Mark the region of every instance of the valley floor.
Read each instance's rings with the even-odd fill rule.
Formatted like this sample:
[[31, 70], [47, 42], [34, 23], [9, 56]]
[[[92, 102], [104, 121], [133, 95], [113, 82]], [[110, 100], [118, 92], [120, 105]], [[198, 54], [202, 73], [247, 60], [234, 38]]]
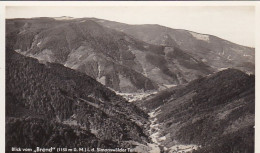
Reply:
[[[151, 147], [151, 151], [150, 149], [149, 153], [159, 153], [163, 151], [163, 152], [174, 153], [192, 153], [193, 150], [197, 150], [198, 148], [198, 146], [194, 144], [177, 144], [173, 146], [169, 147], [164, 146], [163, 141], [166, 140], [166, 136], [161, 136], [162, 128], [162, 126], [157, 122], [157, 118], [156, 117], [160, 112], [159, 108], [155, 110], [149, 113], [148, 112], [150, 122], [149, 129], [148, 131], [150, 135], [150, 137], [153, 143], [148, 144], [149, 147]], [[160, 149], [161, 147], [162, 149], [162, 150]]]
[[148, 132], [149, 132], [150, 136], [150, 139], [151, 137], [153, 143], [149, 144], [149, 145], [152, 149], [151, 148], [150, 153], [156, 153], [160, 152], [160, 150], [159, 145], [160, 145], [158, 141], [159, 137], [158, 134], [159, 136], [159, 131], [160, 129], [158, 128], [159, 124], [157, 122], [156, 124], [157, 118], [155, 116], [155, 111], [148, 113], [150, 121], [151, 121], [151, 124], [150, 124]]

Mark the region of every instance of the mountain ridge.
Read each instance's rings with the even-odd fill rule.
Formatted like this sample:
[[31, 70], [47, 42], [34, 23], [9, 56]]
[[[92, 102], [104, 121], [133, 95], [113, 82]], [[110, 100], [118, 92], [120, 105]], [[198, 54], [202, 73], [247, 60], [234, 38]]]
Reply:
[[[212, 35], [203, 34], [191, 31], [176, 29], [171, 28], [163, 26], [151, 25], [132, 25], [124, 24], [116, 22], [115, 23], [110, 21], [98, 19], [93, 19], [99, 21], [99, 23], [111, 28], [116, 29], [120, 31], [123, 31], [128, 34], [133, 36], [138, 39], [153, 44], [159, 44], [163, 43], [165, 35], [174, 38], [174, 44], [177, 44], [179, 48], [188, 53], [194, 56], [202, 60], [208, 60], [217, 67], [221, 66], [213, 60], [210, 60], [210, 58], [214, 58], [213, 56], [207, 57], [207, 52], [211, 50], [212, 49], [219, 53], [217, 55], [213, 52], [210, 54], [214, 54], [217, 56], [221, 55], [219, 59], [215, 60], [221, 60], [226, 63], [222, 67], [228, 64], [227, 60], [234, 60], [230, 62], [237, 62], [238, 66], [236, 68], [240, 69], [244, 71], [243, 69], [239, 68], [239, 60], [245, 60], [245, 62], [250, 62], [254, 63], [254, 51], [253, 53], [254, 48], [252, 48], [240, 45], [236, 45], [235, 43], [228, 41]], [[199, 40], [194, 39], [194, 34], [199, 35]], [[224, 50], [229, 53], [223, 57], [222, 53]], [[208, 42], [213, 45], [208, 45], [205, 40], [209, 41], [212, 39], [213, 42]], [[246, 54], [241, 54], [239, 50], [244, 50]], [[254, 73], [254, 69], [250, 68], [248, 70]], [[202, 35], [209, 37], [207, 38], [201, 38]], [[192, 52], [197, 52], [199, 53], [194, 54]], [[245, 58], [241, 56], [249, 56]], [[221, 46], [225, 46], [222, 49]], [[207, 48], [211, 49], [207, 51]], [[198, 52], [201, 49], [201, 53]]]
[[5, 18], [8, 20], [19, 20], [34, 19], [38, 19], [47, 18], [47, 19], [51, 18], [55, 19], [56, 18], [67, 17], [74, 18], [70, 20], [87, 19], [98, 20], [110, 22], [114, 22], [120, 24], [128, 25], [133, 26], [149, 25], [162, 27], [167, 28], [169, 28], [175, 30], [179, 30], [183, 31], [192, 32], [199, 34], [212, 36], [217, 38], [222, 39], [235, 44], [241, 46], [253, 49], [256, 47], [245, 45], [241, 45], [243, 44], [236, 43], [230, 40], [228, 40], [224, 38], [218, 36], [212, 35], [214, 34], [206, 33], [196, 32], [192, 30], [182, 29], [181, 28], [167, 27], [166, 25], [156, 24], [133, 24], [125, 23], [117, 21], [107, 19], [91, 17], [85, 17], [77, 18], [79, 17], [62, 16], [59, 16], [55, 17], [39, 17], [23, 18]]
[[[7, 27], [6, 32], [7, 40], [7, 44], [19, 53], [36, 58], [41, 61], [59, 63], [84, 73], [88, 75], [109, 87], [120, 92], [139, 92], [165, 89], [166, 85], [175, 85], [187, 83], [193, 80], [219, 71], [224, 68], [233, 67], [249, 73], [254, 73], [254, 53], [246, 48], [232, 44], [225, 44], [225, 47], [221, 49], [220, 44], [226, 41], [218, 38], [220, 40], [214, 40], [215, 37], [211, 38], [214, 43], [203, 41], [208, 39], [201, 36], [195, 39], [196, 35], [193, 31], [191, 34], [184, 30], [180, 31], [166, 27], [158, 26], [159, 30], [149, 25], [131, 25], [99, 19], [91, 18], [74, 18], [71, 20], [58, 20], [46, 17], [44, 18], [19, 19], [10, 19], [6, 20]], [[187, 39], [187, 42], [182, 43], [182, 41]]]
[[256, 47], [252, 47], [245, 45], [241, 45], [243, 44], [236, 43], [230, 40], [228, 40], [224, 38], [217, 36], [216, 36], [212, 34], [206, 33], [196, 32], [192, 30], [180, 29], [182, 28], [167, 27], [166, 25], [156, 24], [131, 24], [115, 21], [110, 20], [106, 19], [96, 18], [84, 18], [84, 17], [81, 19], [93, 19], [94, 21], [97, 20], [109, 22], [112, 22], [120, 24], [127, 26], [129, 25], [132, 26], [155, 26], [165, 28], [176, 30], [191, 32], [192, 32], [203, 35], [207, 35], [215, 37], [219, 39], [222, 39], [234, 44], [245, 47], [253, 49]]

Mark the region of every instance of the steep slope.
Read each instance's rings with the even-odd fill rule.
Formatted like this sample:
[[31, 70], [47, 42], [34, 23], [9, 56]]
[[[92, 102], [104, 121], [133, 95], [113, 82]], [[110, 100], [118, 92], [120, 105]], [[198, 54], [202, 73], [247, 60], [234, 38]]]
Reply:
[[213, 69], [202, 61], [196, 59], [176, 46], [154, 45], [138, 40], [124, 33], [101, 25], [91, 19], [84, 18], [80, 19], [59, 20], [50, 18], [35, 18], [31, 19], [11, 19], [6, 21], [7, 27], [6, 32], [7, 44], [19, 53], [36, 58], [41, 61], [59, 63], [76, 70], [85, 73], [105, 85], [118, 91], [129, 92], [155, 90], [166, 85], [176, 84], [174, 85], [185, 83], [200, 77], [212, 73]]
[[11, 147], [28, 147], [32, 148], [39, 147], [74, 147], [113, 148], [120, 147], [133, 149], [140, 144], [146, 145], [150, 141], [145, 133], [143, 128], [147, 121], [147, 115], [133, 104], [128, 102], [87, 75], [65, 67], [59, 64], [48, 63], [42, 64], [35, 59], [21, 55], [11, 50], [7, 49], [6, 60], [6, 148], [7, 152], [11, 152]]
[[177, 150], [182, 151], [180, 150], [186, 151], [198, 149], [196, 152], [226, 153], [235, 152], [242, 153], [249, 152], [253, 152], [254, 148], [254, 136], [255, 90], [254, 75], [248, 75], [238, 70], [232, 69], [229, 69], [216, 73], [211, 76], [199, 79], [183, 86], [174, 87], [160, 93], [144, 102], [140, 102], [140, 105], [150, 111], [155, 138], [161, 145], [166, 146], [167, 149], [172, 151]]
[[[138, 48], [138, 44], [123, 34], [122, 34], [101, 26], [92, 21], [81, 22], [72, 20], [67, 20], [65, 21], [48, 18], [37, 18], [30, 20], [16, 20], [8, 22], [7, 35], [7, 39], [13, 41], [9, 45], [18, 52], [38, 59], [44, 62], [50, 62], [59, 63], [85, 73], [98, 80], [102, 83], [116, 90], [152, 90], [158, 88], [156, 84], [131, 67], [139, 67], [138, 63], [131, 61], [134, 57], [131, 53], [127, 54], [122, 52], [127, 52], [129, 46], [132, 45]], [[47, 22], [45, 27], [41, 26], [46, 22]], [[18, 25], [22, 23], [22, 27]]]
[[133, 37], [151, 44], [167, 46], [173, 46], [177, 47], [185, 52], [189, 54], [197, 60], [201, 61], [215, 69], [215, 71], [219, 71], [223, 68], [234, 68], [239, 69], [245, 72], [254, 73], [254, 61], [255, 55], [254, 48], [245, 47], [222, 39], [211, 35], [203, 34], [198, 33], [190, 31], [178, 29], [174, 29], [158, 25], [131, 25], [99, 19], [93, 18], [93, 20], [107, 27], [121, 31]]

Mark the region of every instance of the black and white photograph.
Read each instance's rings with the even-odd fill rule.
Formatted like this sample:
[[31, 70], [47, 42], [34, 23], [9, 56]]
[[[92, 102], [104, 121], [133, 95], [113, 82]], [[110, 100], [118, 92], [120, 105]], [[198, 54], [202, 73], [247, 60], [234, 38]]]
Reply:
[[13, 6], [5, 6], [5, 153], [22, 152], [35, 153], [42, 152], [79, 153], [111, 153], [115, 152], [138, 153], [255, 153], [255, 25], [255, 6], [251, 5], [229, 6], [218, 5], [186, 6], [136, 5], [114, 6], [54, 6]]

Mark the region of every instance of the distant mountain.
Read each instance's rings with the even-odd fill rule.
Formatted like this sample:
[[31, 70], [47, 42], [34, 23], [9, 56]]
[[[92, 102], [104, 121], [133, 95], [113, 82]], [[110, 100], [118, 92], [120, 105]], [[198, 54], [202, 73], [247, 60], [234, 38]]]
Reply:
[[239, 69], [245, 72], [254, 73], [255, 53], [253, 48], [248, 47], [239, 45], [223, 39], [211, 35], [198, 33], [186, 30], [178, 29], [174, 29], [159, 25], [154, 24], [138, 25], [131, 25], [100, 19], [93, 18], [93, 20], [104, 26], [121, 31], [133, 37], [148, 43], [158, 45], [169, 46], [173, 46], [177, 47], [197, 60], [206, 64], [212, 67], [216, 72], [224, 68], [234, 68]]
[[254, 73], [254, 49], [237, 45], [213, 36], [197, 34], [183, 30], [176, 30], [156, 25], [130, 25], [104, 20], [92, 18], [80, 18], [63, 17], [59, 18], [43, 18], [21, 19], [10, 19], [6, 20], [6, 31], [7, 45], [18, 52], [27, 56], [33, 57], [43, 62], [59, 63], [88, 75], [105, 85], [117, 91], [126, 92], [132, 92], [154, 90], [165, 88], [169, 85], [176, 85], [186, 83], [198, 78], [214, 73], [224, 68], [233, 67], [243, 70], [245, 72]]
[[47, 62], [59, 63], [76, 70], [85, 73], [105, 85], [119, 91], [153, 90], [158, 88], [157, 84], [152, 81], [141, 73], [135, 70], [142, 70], [140, 64], [134, 61], [135, 56], [129, 51], [129, 48], [140, 48], [140, 43], [124, 34], [101, 26], [93, 21], [89, 20], [85, 22], [66, 20], [57, 20], [49, 18], [37, 18], [39, 19], [23, 20], [7, 20], [8, 29], [7, 27], [7, 39], [16, 40], [12, 44], [12, 48], [18, 52], [23, 54], [29, 56], [39, 59], [40, 61]]
[[174, 150], [191, 149], [197, 148], [196, 153], [228, 153], [232, 152], [243, 153], [254, 153], [254, 137], [255, 105], [255, 75], [248, 75], [236, 69], [228, 69], [214, 74], [210, 76], [195, 80], [186, 85], [171, 88], [161, 92], [154, 96], [149, 98], [145, 101], [139, 103], [142, 107], [146, 108], [148, 112], [151, 112], [154, 122], [158, 127], [156, 132], [159, 132], [158, 137], [161, 145], [167, 147], [168, 150]]
[[118, 147], [129, 148], [134, 148], [140, 144], [146, 145], [150, 141], [143, 128], [147, 122], [147, 115], [133, 104], [128, 102], [92, 78], [84, 74], [58, 64], [52, 63], [40, 63], [35, 59], [21, 55], [11, 50], [7, 49], [6, 60], [6, 151], [11, 153], [11, 147], [27, 147], [31, 148], [40, 147], [61, 147], [114, 148]]

